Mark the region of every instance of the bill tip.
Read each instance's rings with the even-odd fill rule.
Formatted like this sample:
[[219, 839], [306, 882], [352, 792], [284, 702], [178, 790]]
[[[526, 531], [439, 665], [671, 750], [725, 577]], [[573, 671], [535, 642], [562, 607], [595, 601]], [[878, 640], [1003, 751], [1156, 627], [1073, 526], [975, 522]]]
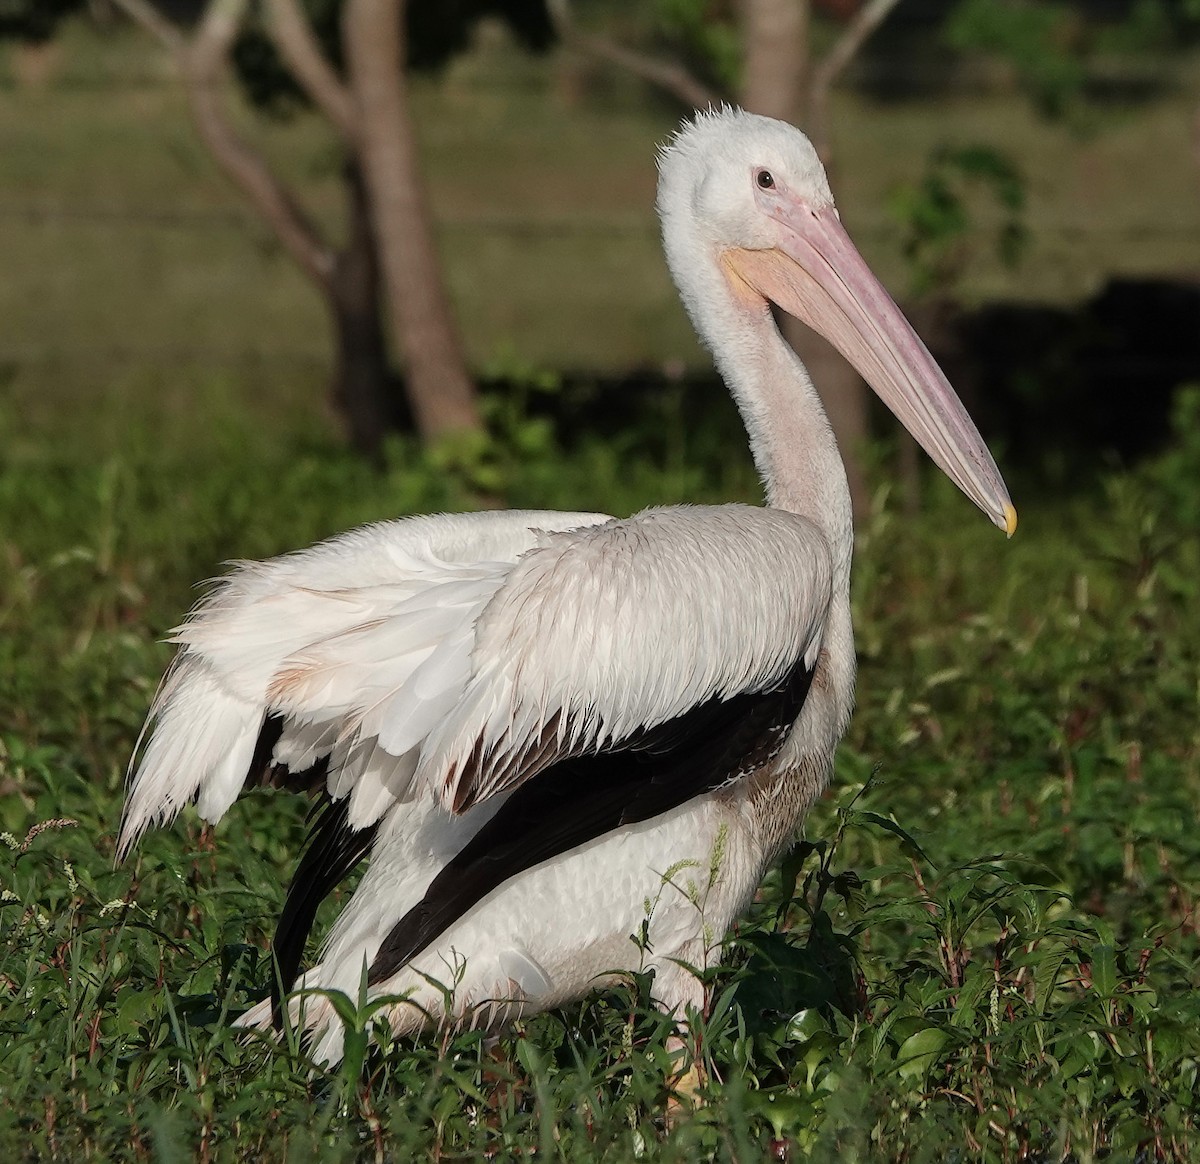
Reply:
[[1009, 538], [1013, 536], [1016, 530], [1018, 522], [1018, 517], [1015, 509], [1010, 502], [1004, 506], [1003, 513], [1003, 523], [1002, 527]]

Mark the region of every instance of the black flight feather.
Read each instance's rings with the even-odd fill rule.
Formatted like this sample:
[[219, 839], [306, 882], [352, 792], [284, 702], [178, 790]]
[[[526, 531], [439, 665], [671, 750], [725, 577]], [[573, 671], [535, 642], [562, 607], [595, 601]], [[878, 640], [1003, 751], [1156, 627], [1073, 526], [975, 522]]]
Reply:
[[[310, 829], [302, 856], [293, 876], [271, 946], [278, 970], [272, 991], [274, 1018], [279, 1024], [281, 997], [292, 989], [298, 974], [303, 951], [322, 900], [357, 866], [371, 845], [376, 829], [353, 830], [348, 823], [349, 797], [335, 804], [323, 789], [307, 815]], [[323, 786], [327, 778], [328, 757], [322, 757], [305, 769], [293, 771], [274, 761], [274, 749], [284, 733], [285, 717], [271, 712], [264, 717], [246, 777], [247, 784], [268, 785], [302, 792]]]
[[264, 716], [245, 781], [248, 785], [257, 785], [270, 783], [276, 767], [273, 756], [274, 749], [282, 735], [284, 727], [284, 718], [280, 715], [272, 713]]
[[[378, 825], [355, 830], [348, 823], [350, 796], [334, 802], [323, 789], [309, 816], [311, 827], [304, 851], [292, 879], [272, 944], [279, 975], [273, 985], [273, 1013], [279, 1022], [281, 997], [291, 991], [298, 976], [304, 949], [322, 900], [362, 861], [374, 839]], [[324, 770], [327, 760], [314, 765]]]
[[801, 660], [786, 678], [768, 691], [741, 693], [724, 700], [715, 697], [664, 724], [643, 731], [611, 749], [558, 762], [521, 785], [482, 830], [435, 876], [421, 901], [396, 922], [368, 970], [368, 984], [383, 982], [415, 957], [492, 890], [519, 873], [622, 826], [651, 819], [754, 770], [778, 753], [808, 694], [813, 673]]

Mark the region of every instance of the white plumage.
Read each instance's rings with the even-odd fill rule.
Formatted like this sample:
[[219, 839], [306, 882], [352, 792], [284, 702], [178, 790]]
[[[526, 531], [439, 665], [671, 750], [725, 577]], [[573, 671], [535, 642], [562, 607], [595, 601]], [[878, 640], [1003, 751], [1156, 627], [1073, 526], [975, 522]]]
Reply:
[[[398, 1032], [444, 1017], [491, 1023], [577, 997], [614, 970], [654, 969], [656, 1000], [679, 1013], [702, 1000], [698, 982], [680, 963], [704, 966], [824, 783], [851, 709], [854, 665], [849, 613], [850, 515], [844, 472], [808, 375], [773, 326], [768, 300], [810, 320], [839, 344], [963, 490], [1010, 533], [1015, 517], [993, 462], [943, 377], [840, 230], [824, 175], [806, 138], [783, 124], [729, 110], [698, 117], [662, 154], [659, 202], [668, 259], [686, 305], [744, 414], [770, 506], [654, 508], [632, 518], [532, 511], [413, 518], [366, 527], [281, 559], [239, 565], [172, 635], [180, 651], [158, 694], [128, 794], [120, 850], [194, 800], [202, 817], [216, 822], [237, 796], [263, 746], [277, 767], [301, 774], [317, 765], [334, 814], [303, 862], [284, 918], [302, 947], [314, 903], [371, 843], [368, 871], [301, 986], [357, 993], [365, 969], [373, 995], [409, 995], [387, 1012]], [[340, 1056], [342, 1030], [328, 1002], [293, 1002], [325, 1060]], [[268, 1025], [272, 1008], [265, 1002], [240, 1021]]]

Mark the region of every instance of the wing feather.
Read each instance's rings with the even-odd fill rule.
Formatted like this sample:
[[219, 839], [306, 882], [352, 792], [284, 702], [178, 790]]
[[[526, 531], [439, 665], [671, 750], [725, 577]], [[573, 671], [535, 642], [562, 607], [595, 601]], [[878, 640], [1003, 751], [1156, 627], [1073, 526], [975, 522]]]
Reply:
[[[709, 700], [768, 689], [801, 662], [815, 664], [830, 598], [832, 569], [827, 542], [813, 524], [795, 515], [743, 506], [653, 510], [625, 522], [559, 534], [521, 559], [481, 615], [476, 632], [473, 672], [462, 697], [422, 744], [416, 784], [437, 788], [456, 812], [518, 784], [551, 763], [613, 746]], [[552, 724], [557, 743], [553, 752], [546, 749], [547, 726]]]
[[[238, 563], [169, 638], [181, 648], [157, 695], [132, 766], [118, 849], [126, 853], [146, 826], [166, 822], [192, 800], [206, 819], [217, 821], [241, 791], [266, 717], [281, 716], [285, 724], [274, 749], [273, 761], [298, 772], [327, 759], [330, 796], [347, 796], [366, 775], [354, 807], [365, 814], [388, 802], [383, 789], [410, 790], [415, 754], [380, 755], [375, 736], [363, 730], [363, 720], [371, 714], [397, 734], [395, 748], [404, 744], [405, 725], [388, 717], [388, 703], [424, 664], [432, 664], [431, 678], [395, 711], [423, 726], [417, 740], [469, 677], [474, 621], [522, 554], [542, 543], [548, 532], [610, 521], [607, 515], [512, 511], [412, 518], [364, 527], [303, 551], [263, 562]], [[353, 827], [373, 823], [356, 812]]]
[[271, 759], [295, 773], [321, 764], [330, 798], [345, 805], [347, 827], [367, 829], [395, 805], [432, 791], [456, 812], [517, 785], [561, 760], [615, 747], [710, 700], [769, 690], [803, 662], [811, 668], [819, 648], [832, 585], [829, 547], [815, 525], [796, 515], [746, 506], [655, 509], [622, 521], [591, 514], [507, 513], [411, 519], [364, 528], [295, 555], [238, 566], [172, 636], [181, 649], [151, 712], [152, 729], [132, 777], [120, 842], [124, 851], [149, 823], [165, 821], [193, 798], [206, 819], [217, 820], [238, 795], [267, 720], [281, 722]]

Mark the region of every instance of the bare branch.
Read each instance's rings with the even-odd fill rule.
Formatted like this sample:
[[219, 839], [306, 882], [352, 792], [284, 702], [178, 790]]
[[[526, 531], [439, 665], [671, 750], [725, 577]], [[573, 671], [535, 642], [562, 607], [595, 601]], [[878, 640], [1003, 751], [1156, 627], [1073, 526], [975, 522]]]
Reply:
[[210, 0], [191, 42], [144, 0], [114, 0], [117, 5], [138, 24], [171, 48], [182, 74], [193, 120], [201, 137], [220, 167], [248, 198], [304, 272], [325, 291], [334, 269], [334, 255], [318, 230], [259, 155], [234, 130], [223, 108], [220, 81], [246, 12], [247, 0]]
[[247, 0], [211, 0], [188, 51], [186, 75], [192, 113], [199, 133], [223, 170], [245, 193], [274, 230], [278, 238], [310, 277], [324, 288], [331, 275], [335, 259], [316, 228], [259, 155], [236, 134], [222, 107], [219, 81], [244, 15]]
[[900, 0], [869, 0], [848, 23], [835, 43], [814, 71], [813, 89], [829, 89], [875, 31], [898, 4]]
[[114, 0], [115, 4], [132, 20], [167, 48], [174, 54], [182, 53], [186, 45], [185, 38], [173, 24], [159, 13], [148, 0]]
[[599, 34], [582, 32], [573, 24], [567, 0], [548, 0], [547, 8], [560, 40], [569, 47], [617, 66], [654, 85], [694, 108], [703, 109], [719, 104], [722, 97], [696, 78], [678, 62], [666, 61], [629, 48]]
[[209, 0], [195, 33], [188, 52], [190, 68], [209, 84], [215, 83], [217, 75], [224, 65], [239, 31], [248, 6], [248, 0]]
[[272, 41], [294, 77], [317, 107], [322, 111], [339, 133], [347, 146], [354, 148], [358, 133], [358, 128], [353, 99], [348, 89], [328, 61], [317, 39], [310, 22], [297, 0], [265, 0], [269, 16], [268, 31]]
[[869, 0], [849, 22], [824, 58], [814, 69], [809, 93], [809, 133], [820, 155], [824, 160], [828, 153], [828, 109], [830, 93], [834, 84], [865, 43], [899, 2], [899, 0]]

